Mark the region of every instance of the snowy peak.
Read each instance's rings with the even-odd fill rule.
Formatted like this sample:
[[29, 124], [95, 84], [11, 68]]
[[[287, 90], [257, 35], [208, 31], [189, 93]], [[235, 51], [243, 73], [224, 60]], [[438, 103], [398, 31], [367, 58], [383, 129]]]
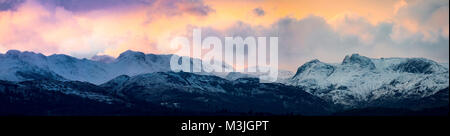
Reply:
[[[21, 52], [17, 50], [11, 50], [4, 54], [0, 54], [0, 80], [21, 81], [32, 79], [38, 79], [45, 78], [41, 75], [54, 75], [50, 77], [58, 77], [58, 79], [64, 79], [78, 81], [84, 81], [96, 84], [104, 83], [118, 76], [123, 75], [131, 76], [148, 73], [159, 72], [166, 72], [171, 71], [170, 66], [170, 62], [172, 55], [145, 54], [141, 52], [133, 51], [129, 50], [122, 53], [117, 59], [107, 56], [95, 56], [90, 59], [81, 59], [62, 54], [56, 54], [49, 56], [44, 56], [44, 55], [31, 52]], [[228, 68], [227, 65], [220, 65], [221, 67]], [[217, 67], [218, 65], [206, 66], [209, 67]], [[206, 74], [220, 74], [218, 73], [203, 73]], [[202, 68], [201, 66], [193, 68]]]
[[360, 67], [361, 68], [365, 68], [374, 69], [376, 68], [375, 65], [370, 58], [363, 56], [362, 56], [358, 54], [353, 54], [350, 56], [347, 55], [344, 59], [342, 63], [342, 65], [355, 65]]
[[147, 56], [143, 53], [141, 52], [131, 51], [133, 50], [128, 50], [124, 52], [119, 55], [118, 60], [125, 60], [129, 59], [134, 60], [139, 60], [143, 61], [145, 60], [145, 56]]
[[447, 68], [431, 60], [420, 58], [388, 58], [374, 59], [362, 56], [358, 54], [354, 54], [350, 56], [346, 56], [341, 64], [329, 64], [314, 60], [310, 61], [299, 67], [295, 76], [285, 83], [287, 84], [306, 88], [308, 92], [329, 100], [335, 103], [352, 106], [360, 105], [363, 103], [373, 101], [383, 97], [402, 98], [409, 98], [426, 97], [434, 94], [438, 91], [448, 87], [449, 85], [449, 72]]
[[129, 62], [148, 63], [148, 64], [153, 63], [165, 63], [169, 64], [170, 59], [172, 56], [171, 54], [167, 55], [159, 54], [146, 54], [142, 52], [133, 51], [131, 50], [127, 50], [119, 55], [119, 56], [116, 60], [116, 62], [123, 62], [121, 61]]
[[89, 60], [100, 62], [107, 63], [111, 63], [115, 61], [115, 58], [111, 56], [105, 55], [96, 55], [90, 58], [92, 59]]
[[120, 55], [115, 61], [110, 64], [111, 69], [121, 74], [132, 76], [140, 74], [156, 72], [170, 71], [170, 56], [172, 55], [163, 55], [145, 54], [141, 52], [137, 52], [129, 50]]
[[46, 57], [43, 54], [31, 52], [25, 51], [26, 52], [21, 52], [17, 50], [10, 50], [5, 54], [0, 56], [2, 56], [11, 59], [15, 59], [27, 62], [35, 63], [41, 61], [45, 61]]
[[115, 89], [121, 86], [130, 79], [130, 76], [124, 75], [120, 75], [122, 76], [119, 76], [101, 85], [101, 87], [112, 88], [110, 89]]

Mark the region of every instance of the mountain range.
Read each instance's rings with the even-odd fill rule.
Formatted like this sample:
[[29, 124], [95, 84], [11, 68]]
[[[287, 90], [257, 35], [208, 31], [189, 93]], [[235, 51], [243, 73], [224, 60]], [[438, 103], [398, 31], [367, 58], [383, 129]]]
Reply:
[[[394, 112], [399, 113], [420, 113], [425, 110], [432, 112], [437, 109], [436, 113], [448, 113], [449, 72], [447, 66], [422, 58], [383, 58], [377, 59], [365, 57], [358, 54], [348, 55], [340, 64], [325, 63], [318, 60], [312, 60], [299, 67], [296, 73], [280, 70], [279, 79], [276, 83], [262, 83], [255, 77], [265, 73], [208, 73], [204, 72], [198, 73], [174, 72], [170, 71], [170, 59], [172, 55], [145, 54], [140, 52], [126, 51], [117, 58], [105, 56], [96, 56], [91, 59], [81, 59], [61, 54], [47, 56], [37, 53], [12, 50], [0, 55], [0, 115], [188, 115], [192, 114], [205, 115], [241, 115], [246, 114], [293, 115], [339, 115], [346, 114], [353, 115], [358, 114], [365, 115], [375, 109], [380, 113]], [[230, 65], [222, 64], [216, 66], [232, 69]]]
[[350, 107], [383, 106], [382, 104], [388, 100], [399, 99], [397, 100], [410, 99], [419, 99], [433, 95], [442, 90], [448, 90], [449, 82], [449, 73], [448, 68], [431, 60], [420, 58], [386, 58], [374, 59], [354, 54], [350, 56], [346, 56], [341, 64], [330, 64], [315, 60], [310, 61], [298, 68], [297, 72], [286, 84], [304, 88], [310, 93], [332, 102], [338, 104]]
[[[62, 54], [58, 54], [47, 56], [39, 53], [29, 52], [22, 52], [15, 50], [11, 50], [4, 54], [0, 54], [0, 80], [17, 81], [23, 81], [41, 79], [52, 79], [64, 81], [65, 80], [90, 82], [94, 84], [99, 84], [104, 83], [120, 75], [127, 75], [131, 76], [148, 73], [159, 72], [166, 72], [170, 71], [170, 60], [173, 55], [166, 55], [146, 54], [139, 52], [129, 50], [123, 53], [117, 58], [113, 58], [106, 56], [95, 56], [91, 59], [80, 59]], [[232, 69], [232, 67], [224, 64], [222, 65], [218, 64], [216, 65], [209, 65], [206, 67], [222, 67], [225, 69]], [[214, 74], [204, 72], [199, 72], [197, 74]], [[196, 67], [191, 67], [191, 69], [201, 69]], [[217, 75], [220, 75], [220, 73], [213, 73]]]

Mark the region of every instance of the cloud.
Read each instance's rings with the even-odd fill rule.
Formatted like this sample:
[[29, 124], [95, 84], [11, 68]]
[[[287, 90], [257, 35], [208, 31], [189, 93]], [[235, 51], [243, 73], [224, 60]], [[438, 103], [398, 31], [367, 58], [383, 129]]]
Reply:
[[[413, 0], [405, 3], [398, 7], [396, 14], [394, 17], [394, 22], [396, 23], [394, 27], [394, 31], [392, 35], [393, 39], [394, 39], [400, 42], [410, 40], [418, 39], [422, 41], [435, 42], [439, 42], [439, 39], [442, 38], [449, 39], [449, 0]], [[415, 38], [413, 39], [407, 39], [409, 38]]]
[[264, 10], [262, 8], [258, 7], [258, 8], [253, 9], [253, 13], [258, 16], [264, 16], [266, 14]]
[[36, 1], [27, 1], [18, 7], [16, 11], [10, 11], [0, 14], [0, 42], [4, 48], [13, 49], [33, 51], [40, 52], [45, 54], [60, 53], [64, 53], [77, 56], [78, 57], [88, 57], [118, 45], [125, 37], [122, 35], [116, 35], [115, 31], [104, 32], [100, 27], [106, 25], [101, 23], [107, 20], [97, 19], [98, 22], [94, 21], [87, 21], [72, 12], [60, 7], [50, 10]]
[[236, 36], [279, 36], [279, 55], [280, 67], [287, 69], [294, 70], [299, 66], [308, 61], [314, 59], [318, 59], [328, 62], [335, 62], [339, 63], [345, 55], [356, 53], [376, 58], [385, 57], [425, 57], [440, 62], [449, 62], [449, 43], [448, 34], [449, 24], [448, 20], [449, 14], [448, 5], [448, 1], [442, 0], [431, 1], [423, 0], [416, 0], [414, 1], [404, 1], [396, 5], [395, 13], [392, 20], [382, 21], [376, 24], [372, 24], [367, 18], [354, 13], [348, 12], [340, 14], [331, 19], [327, 20], [323, 17], [311, 15], [301, 19], [287, 17], [280, 19], [275, 23], [266, 27], [252, 25], [239, 22], [224, 30], [207, 30], [215, 35]]
[[[292, 70], [296, 70], [302, 64], [313, 59], [318, 59], [322, 61], [340, 63], [345, 55], [356, 53], [375, 58], [386, 57], [423, 57], [435, 60], [441, 62], [448, 62], [449, 48], [449, 39], [442, 36], [433, 41], [425, 40], [412, 40], [418, 38], [418, 34], [406, 31], [402, 34], [406, 37], [401, 40], [393, 36], [397, 30], [396, 26], [401, 25], [399, 22], [381, 22], [377, 24], [373, 24], [364, 17], [349, 13], [343, 13], [328, 21], [323, 17], [311, 15], [302, 19], [298, 19], [287, 17], [280, 19], [275, 23], [267, 27], [259, 26], [253, 26], [249, 24], [238, 22], [224, 30], [216, 30], [213, 28], [204, 28], [204, 36], [210, 35], [222, 37], [227, 36], [240, 36], [244, 37], [251, 36], [279, 36], [279, 58], [280, 68]], [[444, 23], [439, 26], [448, 25]]]
[[214, 12], [214, 8], [213, 10], [210, 6], [204, 4], [202, 0], [183, 0], [178, 2], [181, 2], [178, 5], [179, 9], [182, 11], [193, 14], [201, 16], [207, 16], [209, 13]]
[[24, 2], [26, 0], [0, 0], [0, 12], [3, 11], [12, 10], [16, 10], [18, 6]]
[[[448, 1], [425, 1], [417, 0], [400, 2], [396, 7], [391, 19], [373, 24], [369, 18], [350, 12], [342, 13], [332, 18], [312, 15], [301, 18], [289, 17], [276, 17], [269, 20], [273, 24], [256, 25], [250, 21], [234, 19], [232, 24], [213, 21], [218, 17], [227, 17], [227, 14], [220, 13], [209, 15], [216, 10], [200, 0], [107, 0], [92, 1], [84, 0], [48, 0], [46, 4], [38, 0], [28, 0], [24, 2], [0, 11], [0, 51], [15, 49], [41, 52], [45, 54], [63, 53], [82, 58], [89, 58], [95, 55], [107, 55], [116, 56], [122, 52], [129, 49], [142, 51], [148, 53], [174, 53], [168, 46], [172, 37], [192, 34], [192, 28], [202, 27], [202, 37], [217, 36], [222, 38], [228, 36], [279, 36], [279, 52], [280, 68], [294, 70], [304, 63], [312, 59], [318, 59], [328, 62], [341, 62], [344, 56], [353, 53], [358, 53], [371, 57], [423, 57], [442, 62], [448, 62], [449, 49], [448, 28]], [[242, 11], [246, 12], [255, 10], [250, 8]], [[4, 4], [10, 0], [0, 0]]]

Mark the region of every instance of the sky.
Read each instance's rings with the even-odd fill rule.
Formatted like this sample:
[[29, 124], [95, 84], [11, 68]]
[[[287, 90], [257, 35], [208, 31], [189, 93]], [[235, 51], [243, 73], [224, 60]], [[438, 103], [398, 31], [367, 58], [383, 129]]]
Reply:
[[57, 54], [66, 54], [81, 58], [90, 58], [96, 55], [108, 55], [116, 57], [126, 50], [133, 50], [147, 53], [164, 54], [176, 53], [176, 49], [170, 47], [170, 40], [177, 36], [190, 36], [194, 28], [201, 28], [203, 36], [216, 36], [220, 37], [233, 36], [264, 36], [268, 37], [275, 36], [279, 37], [279, 65], [280, 69], [294, 70], [304, 63], [313, 59], [318, 59], [324, 62], [341, 62], [345, 55], [356, 53], [361, 55], [375, 58], [388, 57], [422, 57], [445, 63], [449, 63], [449, 0], [291, 0], [117, 0], [0, 0], [0, 54], [12, 49], [38, 52], [46, 55]]

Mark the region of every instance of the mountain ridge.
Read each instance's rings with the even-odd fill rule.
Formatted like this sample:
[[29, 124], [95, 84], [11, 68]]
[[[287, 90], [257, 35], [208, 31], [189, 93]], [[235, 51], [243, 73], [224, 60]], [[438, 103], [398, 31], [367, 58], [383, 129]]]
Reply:
[[[98, 86], [87, 82], [71, 81], [41, 80], [37, 80], [17, 82], [0, 81], [0, 116], [6, 113], [11, 114], [38, 115], [54, 115], [69, 114], [76, 115], [80, 114], [85, 115], [134, 115], [138, 114], [147, 115], [170, 113], [202, 113], [206, 114], [249, 113], [261, 113], [277, 115], [328, 115], [333, 111], [332, 106], [325, 101], [298, 88], [277, 83], [260, 83], [255, 79], [242, 79], [235, 81], [227, 80], [216, 76], [204, 75], [182, 72], [155, 72], [157, 73], [142, 74], [131, 77], [127, 76], [120, 76], [104, 84]], [[25, 114], [21, 111], [30, 111]], [[80, 109], [80, 103], [84, 108]]]
[[[81, 59], [63, 54], [54, 54], [47, 56], [40, 53], [29, 52], [27, 51], [22, 52], [17, 50], [10, 50], [4, 54], [0, 54], [0, 65], [4, 66], [0, 70], [0, 80], [21, 81], [48, 78], [53, 78], [57, 80], [67, 80], [84, 81], [96, 84], [101, 84], [121, 75], [127, 75], [132, 76], [140, 74], [156, 72], [165, 72], [170, 71], [170, 60], [173, 54], [163, 54], [159, 55], [155, 54], [145, 54], [141, 52], [128, 50], [122, 53], [119, 57], [112, 59], [106, 56], [107, 62], [99, 60], [99, 57], [97, 60], [85, 59], [86, 58]], [[219, 66], [227, 69], [232, 69], [231, 66], [225, 64]], [[212, 73], [200, 72], [200, 74], [220, 75], [220, 73]], [[23, 76], [26, 73], [32, 73], [32, 75], [39, 75], [39, 77], [27, 76]], [[33, 72], [33, 69], [40, 71], [43, 71], [41, 73]], [[214, 67], [217, 65], [208, 65], [208, 67]], [[47, 77], [44, 75], [54, 75]]]

